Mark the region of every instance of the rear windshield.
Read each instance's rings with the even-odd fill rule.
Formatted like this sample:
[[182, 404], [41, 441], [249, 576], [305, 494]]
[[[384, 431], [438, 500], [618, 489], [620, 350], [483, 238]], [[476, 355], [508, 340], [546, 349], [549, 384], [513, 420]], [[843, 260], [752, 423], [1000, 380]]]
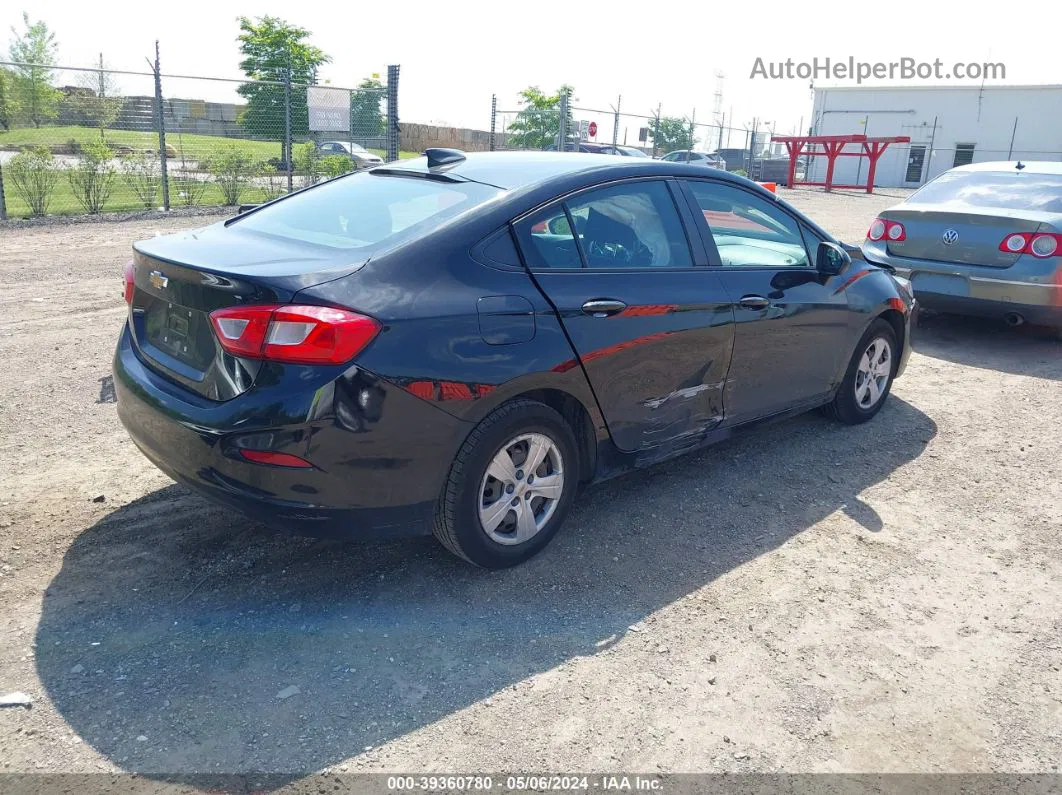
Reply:
[[926, 185], [907, 199], [907, 203], [915, 204], [928, 203], [953, 203], [976, 207], [1039, 211], [1053, 213], [1062, 212], [1062, 175], [1026, 173], [1015, 170], [1011, 172], [952, 171], [944, 174]]
[[237, 220], [241, 228], [284, 238], [340, 249], [381, 249], [414, 237], [471, 208], [487, 201], [501, 192], [496, 188], [477, 183], [452, 183], [416, 177], [361, 173], [334, 180], [266, 207]]

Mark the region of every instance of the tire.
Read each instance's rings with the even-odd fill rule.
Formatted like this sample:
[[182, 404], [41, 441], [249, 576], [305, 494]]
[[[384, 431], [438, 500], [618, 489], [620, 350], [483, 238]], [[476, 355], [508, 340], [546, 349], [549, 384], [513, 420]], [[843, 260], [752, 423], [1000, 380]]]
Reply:
[[[571, 427], [559, 413], [544, 404], [526, 399], [517, 399], [502, 405], [479, 423], [464, 442], [453, 462], [435, 517], [434, 535], [447, 549], [474, 565], [490, 569], [511, 567], [527, 560], [539, 552], [549, 543], [567, 517], [578, 486], [580, 464], [577, 443]], [[536, 470], [539, 479], [553, 496], [547, 498], [535, 492], [534, 474], [521, 470], [521, 456], [532, 455], [532, 443], [536, 453], [545, 456]], [[514, 469], [500, 480], [490, 473], [500, 474], [510, 462]], [[491, 531], [486, 527], [500, 516], [500, 522]], [[519, 507], [512, 508], [515, 499]]]
[[[879, 318], [872, 322], [856, 347], [844, 378], [835, 395], [834, 400], [823, 408], [826, 415], [840, 422], [851, 425], [863, 423], [874, 417], [883, 406], [891, 390], [900, 353], [894, 329], [887, 321]], [[865, 369], [864, 356], [871, 352], [871, 345], [880, 346], [881, 342], [887, 345], [887, 362], [878, 358], [876, 364], [880, 368], [874, 378], [869, 378]], [[875, 351], [880, 353], [881, 347], [875, 347]]]

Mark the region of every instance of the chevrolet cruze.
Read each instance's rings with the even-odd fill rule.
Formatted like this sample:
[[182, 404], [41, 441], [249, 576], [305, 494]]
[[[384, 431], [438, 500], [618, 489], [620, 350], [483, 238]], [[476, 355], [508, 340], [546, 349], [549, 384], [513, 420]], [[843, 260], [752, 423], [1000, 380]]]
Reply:
[[915, 305], [908, 281], [848, 254], [826, 231], [758, 185], [721, 171], [680, 163], [573, 153], [430, 151], [424, 157], [334, 179], [204, 228], [138, 242], [124, 278], [128, 314], [113, 362], [119, 416], [136, 444], [159, 469], [204, 495], [277, 527], [317, 534], [371, 539], [432, 532], [452, 552], [482, 567], [509, 567], [540, 551], [560, 529], [580, 486], [715, 443], [752, 424], [820, 407], [842, 423], [864, 422], [881, 409], [909, 354]]

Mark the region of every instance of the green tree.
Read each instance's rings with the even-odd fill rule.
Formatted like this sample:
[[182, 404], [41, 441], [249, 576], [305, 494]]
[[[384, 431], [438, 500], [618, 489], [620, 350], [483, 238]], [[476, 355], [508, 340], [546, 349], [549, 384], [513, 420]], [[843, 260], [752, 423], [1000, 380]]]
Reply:
[[686, 120], [676, 117], [661, 117], [650, 121], [649, 130], [650, 137], [652, 138], [655, 150], [665, 154], [674, 150], [693, 149], [697, 139], [691, 135], [690, 125]]
[[379, 79], [372, 78], [363, 80], [351, 94], [351, 130], [354, 136], [376, 137], [385, 134], [385, 123], [381, 108], [381, 103], [386, 91], [386, 87]]
[[16, 76], [14, 72], [9, 69], [0, 67], [0, 129], [9, 130], [14, 122], [17, 110], [15, 103], [15, 84]]
[[556, 142], [559, 131], [561, 94], [567, 91], [569, 98], [569, 107], [567, 125], [568, 135], [571, 136], [575, 127], [570, 108], [574, 88], [565, 84], [559, 88], [556, 93], [548, 95], [536, 86], [530, 86], [519, 93], [521, 109], [516, 118], [507, 128], [507, 147], [519, 149], [541, 149]]
[[82, 117], [86, 123], [99, 129], [101, 141], [105, 136], [105, 130], [112, 125], [118, 116], [124, 101], [118, 94], [118, 88], [114, 79], [106, 69], [102, 53], [99, 58], [98, 72], [82, 72], [77, 79], [79, 89], [70, 94], [67, 99], [68, 106]]
[[44, 121], [54, 118], [58, 112], [58, 105], [62, 95], [52, 84], [58, 46], [54, 35], [43, 21], [31, 22], [29, 15], [23, 12], [25, 31], [21, 34], [12, 26], [11, 31], [14, 37], [11, 41], [9, 49], [10, 58], [17, 64], [14, 68], [16, 78], [13, 85], [15, 101], [20, 112], [35, 127], [40, 127]]
[[[240, 118], [240, 123], [253, 135], [276, 139], [283, 139], [285, 127], [285, 89], [282, 83], [291, 76], [291, 131], [295, 136], [308, 134], [308, 116], [306, 86], [316, 84], [318, 68], [332, 59], [321, 50], [305, 41], [311, 34], [307, 29], [291, 25], [276, 17], [264, 16], [256, 19], [239, 17], [240, 34], [238, 39], [243, 57], [239, 66], [249, 79], [256, 81], [243, 84], [237, 90], [247, 101], [247, 107]], [[290, 162], [289, 152], [283, 152], [282, 161]]]

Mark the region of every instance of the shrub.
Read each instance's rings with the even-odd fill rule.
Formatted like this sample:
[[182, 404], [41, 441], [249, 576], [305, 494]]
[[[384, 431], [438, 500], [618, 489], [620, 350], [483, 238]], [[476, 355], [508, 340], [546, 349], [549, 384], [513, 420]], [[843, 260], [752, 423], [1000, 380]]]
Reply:
[[269, 201], [279, 197], [287, 192], [287, 174], [280, 172], [274, 165], [266, 164], [262, 168], [261, 176], [264, 178], [263, 190], [265, 194], [265, 200]]
[[113, 153], [107, 145], [100, 141], [89, 141], [82, 144], [77, 164], [68, 170], [67, 174], [74, 196], [84, 209], [91, 214], [99, 214], [103, 209], [112, 191], [115, 174], [115, 169], [112, 162]]
[[322, 158], [318, 162], [318, 169], [320, 174], [326, 178], [333, 178], [348, 173], [354, 169], [354, 163], [351, 158], [341, 155], [330, 155]]
[[214, 177], [220, 188], [226, 205], [234, 206], [238, 204], [242, 193], [251, 176], [259, 169], [253, 158], [235, 145], [229, 145], [213, 155], [208, 162], [208, 169]]
[[176, 177], [171, 180], [171, 198], [178, 204], [188, 207], [196, 207], [200, 206], [209, 183], [205, 180], [188, 177]]
[[320, 167], [321, 159], [318, 155], [318, 151], [315, 143], [311, 141], [292, 146], [293, 154], [292, 158], [295, 173], [308, 178], [310, 184], [316, 183], [320, 178], [321, 174]]
[[747, 171], [744, 169], [738, 169], [732, 172], [730, 172], [738, 176], [747, 177]]
[[140, 153], [136, 153], [123, 160], [121, 165], [125, 181], [134, 194], [147, 210], [157, 207], [156, 201], [161, 183], [161, 171], [159, 159], [156, 153], [152, 151], [146, 151]]
[[35, 216], [42, 216], [46, 214], [51, 195], [59, 178], [59, 169], [48, 147], [37, 147], [32, 149], [26, 149], [10, 160], [5, 169], [16, 194], [29, 206], [31, 214]]

